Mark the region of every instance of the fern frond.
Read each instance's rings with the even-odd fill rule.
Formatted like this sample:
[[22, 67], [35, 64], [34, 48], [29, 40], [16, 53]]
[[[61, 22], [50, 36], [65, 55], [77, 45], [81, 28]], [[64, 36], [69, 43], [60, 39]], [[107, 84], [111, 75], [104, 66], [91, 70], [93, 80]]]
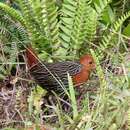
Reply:
[[0, 20], [1, 18], [0, 25], [0, 36], [1, 34], [3, 38], [6, 37], [7, 42], [9, 41], [13, 41], [21, 43], [17, 45], [20, 45], [21, 47], [21, 44], [27, 43], [29, 40], [27, 33], [24, 27], [25, 25], [26, 27], [25, 22], [25, 21], [21, 14], [19, 12], [5, 4], [1, 3], [0, 2], [1, 13]]
[[25, 20], [27, 29], [28, 29], [29, 33], [31, 33], [31, 35], [29, 35], [33, 38], [32, 39], [38, 38], [37, 39], [41, 36], [40, 33], [41, 29], [40, 29], [39, 25], [34, 17], [33, 18], [34, 15], [31, 4], [29, 0], [24, 0], [20, 1], [22, 0], [17, 0], [19, 3], [19, 5], [22, 11], [23, 16]]
[[[97, 21], [97, 14], [94, 9], [90, 6], [90, 1], [88, 0], [72, 1], [74, 0], [67, 1], [69, 0], [64, 0], [61, 11], [61, 15], [60, 26], [60, 36], [61, 42], [63, 47], [67, 48], [71, 48], [71, 51], [75, 50], [77, 51], [80, 49], [84, 42], [92, 40], [94, 36], [96, 31]], [[74, 53], [76, 53], [75, 51]]]
[[98, 23], [97, 20], [97, 14], [93, 8], [89, 7], [87, 11], [87, 16], [88, 16], [85, 21], [85, 27], [84, 25], [85, 30], [84, 28], [85, 32], [85, 36], [86, 40], [91, 42], [93, 40], [96, 33], [97, 23]]
[[63, 47], [68, 48], [70, 44], [72, 32], [73, 30], [73, 26], [75, 18], [77, 5], [77, 2], [73, 0], [64, 0], [62, 6], [61, 12], [60, 23], [60, 39], [63, 46]]
[[111, 0], [99, 0], [99, 5], [95, 3], [94, 2], [95, 9], [99, 16], [101, 16], [104, 11], [108, 5], [113, 1]]
[[85, 25], [85, 20], [87, 19], [88, 13], [90, 9], [89, 2], [88, 4], [85, 0], [82, 0], [78, 1], [76, 13], [76, 15], [73, 28], [72, 37], [71, 36], [72, 40], [72, 44], [74, 49], [77, 50], [78, 50], [85, 39], [85, 35], [86, 29], [84, 25]]
[[10, 72], [11, 68], [15, 65], [13, 65], [16, 60], [18, 51], [18, 48], [24, 45], [29, 43], [29, 39], [27, 34], [25, 28], [22, 27], [21, 24], [18, 23], [12, 20], [12, 17], [8, 16], [5, 12], [1, 11], [0, 18], [0, 44], [1, 42], [0, 51], [0, 74], [1, 72], [0, 78], [2, 78], [2, 74], [4, 78], [4, 75], [9, 74], [10, 74], [11, 70]]
[[42, 32], [41, 33], [45, 35], [45, 32], [43, 22], [44, 18], [43, 20], [42, 6], [43, 2], [42, 4], [43, 0], [29, 0], [33, 11], [33, 16], [39, 25]]
[[20, 22], [21, 24], [25, 26], [25, 21], [21, 14], [17, 11], [11, 7], [9, 7], [9, 6], [5, 4], [0, 2], [0, 9], [5, 11], [8, 15], [12, 17], [15, 22], [16, 20]]
[[98, 50], [99, 52], [100, 57], [101, 55], [100, 59], [101, 57], [102, 59], [103, 55], [102, 51], [106, 51], [104, 50], [108, 48], [109, 45], [109, 47], [113, 46], [114, 43], [110, 41], [113, 39], [113, 38], [115, 34], [115, 32], [117, 32], [122, 25], [125, 20], [130, 17], [130, 12], [127, 12], [127, 13], [120, 17], [113, 25], [110, 30], [110, 33], [106, 35], [104, 35], [102, 40], [100, 44], [100, 49]]
[[42, 21], [42, 25], [43, 25], [46, 36], [48, 39], [50, 44], [53, 46], [52, 49], [52, 50], [56, 51], [59, 46], [60, 42], [59, 37], [59, 31], [58, 16], [58, 8], [57, 8], [55, 0], [44, 0], [41, 2], [42, 12], [42, 18], [41, 16]]
[[87, 0], [82, 0], [78, 2], [78, 7], [76, 11], [76, 16], [73, 27], [74, 28], [72, 34], [71, 38], [72, 38], [71, 44], [73, 45], [74, 50], [78, 51], [82, 46], [84, 42], [86, 44], [87, 41], [92, 41], [96, 32], [97, 22], [97, 14], [94, 9], [90, 6], [90, 2]]
[[8, 17], [3, 15], [1, 15], [0, 18], [1, 19], [0, 24], [0, 30], [1, 40], [6, 43], [11, 42], [16, 42], [19, 47], [27, 44], [28, 42], [29, 44], [29, 40], [26, 30], [18, 23], [16, 23], [9, 18], [9, 15]]
[[52, 50], [53, 50], [57, 49], [60, 43], [59, 38], [59, 32], [58, 19], [57, 8], [55, 4], [56, 4], [54, 0], [41, 0], [43, 1], [38, 0], [34, 1], [35, 0], [16, 0], [18, 1], [22, 11], [24, 19], [25, 19], [27, 27], [28, 30], [33, 43], [39, 43], [44, 42], [44, 45], [42, 46], [48, 46], [48, 48], [52, 48]]

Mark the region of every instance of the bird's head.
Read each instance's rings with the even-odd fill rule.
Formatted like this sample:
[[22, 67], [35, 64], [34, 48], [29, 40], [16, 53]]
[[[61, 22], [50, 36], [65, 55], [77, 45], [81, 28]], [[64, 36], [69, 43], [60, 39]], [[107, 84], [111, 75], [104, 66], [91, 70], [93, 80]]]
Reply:
[[80, 64], [82, 64], [85, 68], [84, 69], [88, 71], [90, 71], [94, 69], [95, 69], [96, 66], [93, 58], [91, 55], [85, 54], [87, 55], [82, 56], [80, 59]]

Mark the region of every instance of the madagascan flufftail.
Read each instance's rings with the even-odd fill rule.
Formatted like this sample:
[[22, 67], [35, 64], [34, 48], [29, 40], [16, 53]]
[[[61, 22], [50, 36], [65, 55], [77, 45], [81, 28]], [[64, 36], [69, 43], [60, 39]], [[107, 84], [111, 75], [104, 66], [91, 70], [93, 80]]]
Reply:
[[67, 61], [52, 63], [41, 62], [38, 58], [35, 51], [34, 50], [30, 45], [26, 50], [27, 66], [28, 64], [30, 74], [36, 82], [39, 85], [43, 88], [50, 92], [53, 91], [56, 93], [60, 93], [64, 91], [64, 87], [68, 87], [68, 77], [67, 72], [72, 78], [72, 79], [74, 86], [78, 86], [86, 82], [89, 78], [89, 76], [91, 72], [95, 67], [94, 58], [93, 60], [92, 56], [87, 54], [81, 57], [79, 61]]

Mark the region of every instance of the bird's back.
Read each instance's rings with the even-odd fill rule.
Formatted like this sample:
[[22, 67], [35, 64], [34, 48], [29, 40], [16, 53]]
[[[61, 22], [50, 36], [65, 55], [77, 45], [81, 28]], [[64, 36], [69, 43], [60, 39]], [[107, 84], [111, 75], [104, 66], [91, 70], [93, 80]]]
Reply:
[[68, 80], [67, 73], [69, 73], [71, 77], [72, 76], [73, 76], [81, 72], [82, 66], [81, 64], [77, 62], [65, 61], [66, 62], [49, 63], [38, 63], [32, 67], [30, 68], [30, 72], [33, 77], [37, 83], [45, 89], [49, 91], [53, 91], [57, 92], [55, 93], [60, 92], [60, 93], [64, 91], [64, 88], [68, 87]]

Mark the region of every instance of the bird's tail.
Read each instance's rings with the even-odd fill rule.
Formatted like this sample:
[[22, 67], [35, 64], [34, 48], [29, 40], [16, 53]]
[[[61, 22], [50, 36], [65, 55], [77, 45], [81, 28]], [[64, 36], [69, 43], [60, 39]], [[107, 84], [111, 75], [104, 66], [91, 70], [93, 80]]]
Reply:
[[32, 47], [30, 44], [26, 49], [26, 53], [25, 51], [27, 60], [28, 67], [31, 67], [39, 62], [38, 57], [36, 53]]

